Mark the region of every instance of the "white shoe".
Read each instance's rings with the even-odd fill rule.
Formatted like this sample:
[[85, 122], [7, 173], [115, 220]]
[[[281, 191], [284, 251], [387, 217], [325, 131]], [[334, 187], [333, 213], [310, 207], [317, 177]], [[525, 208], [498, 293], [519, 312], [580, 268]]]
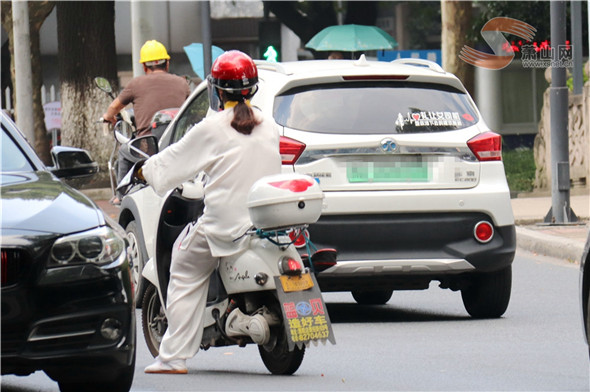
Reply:
[[184, 359], [172, 360], [173, 361], [164, 362], [157, 358], [154, 363], [146, 367], [144, 371], [145, 373], [154, 374], [187, 374], [187, 369], [186, 364]]

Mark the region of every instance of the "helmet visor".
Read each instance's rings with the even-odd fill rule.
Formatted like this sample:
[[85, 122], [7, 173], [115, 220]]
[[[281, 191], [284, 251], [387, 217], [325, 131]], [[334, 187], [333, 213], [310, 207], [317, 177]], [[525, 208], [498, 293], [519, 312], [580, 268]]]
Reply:
[[208, 75], [207, 80], [207, 87], [208, 91], [210, 108], [215, 111], [219, 111], [221, 108], [221, 102], [217, 89], [215, 85], [213, 85], [211, 75]]

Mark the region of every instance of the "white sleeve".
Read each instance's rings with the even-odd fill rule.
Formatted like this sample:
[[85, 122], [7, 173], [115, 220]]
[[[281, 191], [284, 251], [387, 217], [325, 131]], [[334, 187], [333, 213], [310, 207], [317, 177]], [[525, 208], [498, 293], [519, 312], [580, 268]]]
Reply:
[[210, 152], [214, 149], [215, 140], [213, 140], [214, 133], [210, 132], [210, 127], [215, 124], [205, 120], [192, 127], [182, 139], [166, 148], [157, 154], [149, 158], [143, 166], [142, 172], [148, 184], [152, 186], [158, 195], [163, 196], [169, 190], [179, 186], [184, 182], [193, 179], [202, 171], [206, 169], [213, 160], [215, 155]]

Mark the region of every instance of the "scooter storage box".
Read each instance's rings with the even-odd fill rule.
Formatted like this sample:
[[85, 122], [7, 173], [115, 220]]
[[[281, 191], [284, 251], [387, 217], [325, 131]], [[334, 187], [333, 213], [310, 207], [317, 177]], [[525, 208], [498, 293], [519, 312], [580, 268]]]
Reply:
[[248, 195], [247, 204], [251, 220], [255, 227], [263, 230], [284, 228], [315, 223], [321, 215], [323, 194], [319, 185], [311, 176], [291, 173], [263, 177], [252, 186]]

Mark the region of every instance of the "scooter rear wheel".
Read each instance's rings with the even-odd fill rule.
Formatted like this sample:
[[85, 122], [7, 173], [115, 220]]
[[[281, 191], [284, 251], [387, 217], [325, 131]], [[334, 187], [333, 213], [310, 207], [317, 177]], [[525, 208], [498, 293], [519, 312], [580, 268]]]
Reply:
[[286, 335], [282, 326], [279, 328], [281, 332], [277, 338], [277, 342], [272, 349], [268, 349], [261, 345], [258, 346], [259, 352], [262, 360], [267, 369], [274, 375], [291, 375], [297, 371], [303, 360], [305, 352], [305, 345], [300, 348], [296, 346], [293, 351], [289, 351], [289, 349]]
[[157, 292], [155, 286], [149, 282], [143, 297], [141, 313], [142, 319], [142, 328], [145, 340], [149, 350], [153, 357], [159, 356], [159, 347], [167, 327], [167, 320]]

